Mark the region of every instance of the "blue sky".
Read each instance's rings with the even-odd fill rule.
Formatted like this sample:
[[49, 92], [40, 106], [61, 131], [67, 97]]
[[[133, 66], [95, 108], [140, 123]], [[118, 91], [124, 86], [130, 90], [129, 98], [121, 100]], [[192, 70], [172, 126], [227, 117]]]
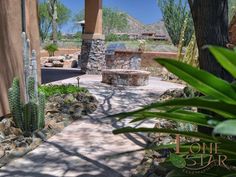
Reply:
[[[103, 0], [103, 6], [105, 7], [109, 7], [126, 12], [140, 21], [145, 24], [150, 24], [158, 21], [161, 20], [162, 16], [160, 10], [157, 5], [157, 0]], [[72, 10], [72, 14], [76, 14], [75, 13], [80, 11], [80, 10], [84, 9], [84, 0], [61, 0], [62, 3], [70, 9]], [[76, 30], [73, 26], [72, 22], [69, 22], [68, 24], [64, 26], [62, 30], [63, 32], [72, 33], [76, 31]]]

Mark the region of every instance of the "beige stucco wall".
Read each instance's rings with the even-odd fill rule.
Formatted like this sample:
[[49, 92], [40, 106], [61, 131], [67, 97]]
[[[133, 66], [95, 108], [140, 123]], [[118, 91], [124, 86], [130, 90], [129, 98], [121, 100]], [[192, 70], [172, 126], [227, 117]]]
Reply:
[[[12, 81], [14, 77], [19, 77], [22, 82], [23, 70], [22, 47], [21, 33], [22, 29], [21, 20], [21, 0], [0, 0], [0, 117], [9, 113], [8, 98], [7, 99], [8, 90], [11, 85]], [[31, 40], [32, 47], [37, 50], [37, 53], [39, 53], [39, 43], [40, 45], [39, 37], [39, 33], [37, 15], [37, 0], [26, 0], [27, 18], [27, 33]]]

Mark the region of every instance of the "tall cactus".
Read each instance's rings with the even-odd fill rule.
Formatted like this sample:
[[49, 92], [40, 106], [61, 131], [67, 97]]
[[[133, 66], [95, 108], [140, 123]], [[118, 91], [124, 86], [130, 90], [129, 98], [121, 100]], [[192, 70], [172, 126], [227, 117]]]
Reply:
[[45, 120], [44, 122], [45, 116], [45, 111], [44, 113], [45, 107], [45, 95], [43, 93], [39, 93], [39, 98], [38, 96], [39, 100], [38, 113], [38, 128], [43, 128], [45, 125]]
[[13, 119], [14, 123], [15, 121], [16, 126], [22, 129], [23, 129], [23, 124], [22, 105], [20, 95], [20, 85], [18, 77], [17, 79], [16, 77], [13, 81], [12, 87], [10, 88], [8, 93], [10, 109], [12, 113]]
[[[26, 34], [22, 32], [23, 47], [24, 79], [23, 86], [24, 99], [25, 100], [21, 101], [20, 90], [20, 84], [19, 79], [15, 78], [13, 81], [12, 87], [9, 90], [9, 103], [13, 118], [13, 120], [17, 127], [21, 128], [25, 132], [32, 132], [36, 130], [44, 127], [44, 116], [45, 102], [45, 98], [44, 94], [38, 92], [37, 68], [36, 53], [33, 49], [32, 53], [32, 57], [30, 59], [30, 41], [26, 38]], [[23, 106], [22, 102], [25, 103]]]

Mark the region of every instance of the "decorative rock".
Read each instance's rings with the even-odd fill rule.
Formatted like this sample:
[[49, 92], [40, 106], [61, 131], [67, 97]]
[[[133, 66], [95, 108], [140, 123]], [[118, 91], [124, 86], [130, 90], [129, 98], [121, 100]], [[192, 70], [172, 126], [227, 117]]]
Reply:
[[46, 114], [51, 113], [49, 114], [53, 113], [57, 113], [61, 111], [59, 110], [60, 104], [55, 102], [51, 102], [53, 103], [47, 103], [45, 109]]
[[3, 132], [5, 128], [5, 124], [2, 122], [0, 122], [0, 131]]
[[53, 63], [44, 63], [43, 66], [46, 67], [53, 67]]
[[63, 62], [59, 61], [53, 61], [53, 67], [63, 67]]
[[76, 100], [76, 98], [72, 95], [74, 94], [68, 94], [64, 96], [64, 102], [65, 104], [69, 104], [75, 102]]
[[73, 116], [72, 114], [73, 119], [77, 119], [81, 118], [82, 114], [82, 109], [80, 108], [76, 108], [74, 111]]
[[45, 127], [51, 129], [53, 129], [55, 127], [56, 121], [57, 120], [52, 119], [50, 120], [45, 121]]
[[47, 135], [41, 131], [37, 131], [36, 133], [35, 131], [35, 136], [43, 140], [44, 142], [47, 138]]
[[1, 131], [0, 132], [0, 141], [2, 141], [6, 138], [4, 133]]
[[69, 60], [65, 60], [64, 63], [63, 68], [77, 68], [78, 65], [77, 60], [73, 59]]
[[21, 130], [21, 129], [13, 127], [10, 127], [10, 133], [15, 135], [18, 136], [22, 135], [23, 133]]
[[55, 61], [64, 62], [65, 58], [64, 56], [54, 56], [52, 57], [48, 57], [48, 61], [49, 63], [53, 63]]
[[52, 102], [60, 104], [64, 104], [64, 99], [63, 95], [55, 95], [50, 97], [49, 96], [48, 102], [51, 103]]
[[89, 114], [93, 112], [97, 109], [97, 103], [88, 103], [90, 104], [86, 104], [85, 107], [85, 111], [88, 115]]

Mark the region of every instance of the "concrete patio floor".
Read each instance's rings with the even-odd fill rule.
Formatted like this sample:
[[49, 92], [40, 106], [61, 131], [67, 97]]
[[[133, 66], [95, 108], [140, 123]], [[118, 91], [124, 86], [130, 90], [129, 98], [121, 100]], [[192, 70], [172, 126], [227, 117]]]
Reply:
[[[9, 177], [85, 177], [128, 177], [130, 174], [140, 162], [142, 158], [143, 152], [136, 152], [129, 155], [116, 155], [122, 152], [136, 150], [145, 147], [146, 139], [144, 135], [140, 134], [112, 135], [112, 130], [122, 127], [128, 124], [128, 119], [121, 122], [117, 121], [112, 115], [122, 112], [136, 109], [141, 106], [146, 105], [157, 100], [161, 93], [169, 89], [182, 88], [182, 85], [162, 81], [158, 78], [150, 78], [150, 83], [148, 86], [136, 87], [113, 87], [100, 83], [102, 76], [84, 75], [80, 77], [80, 85], [88, 89], [98, 99], [100, 104], [98, 109], [94, 113], [84, 117], [68, 126], [60, 133], [51, 138], [37, 148], [21, 158], [14, 160], [4, 167], [0, 168], [0, 176]], [[77, 84], [76, 78], [69, 79], [56, 82], [53, 84], [69, 84], [67, 83]], [[155, 122], [151, 121], [142, 123], [142, 126], [153, 127]], [[140, 124], [132, 124], [132, 126], [140, 126]]]

